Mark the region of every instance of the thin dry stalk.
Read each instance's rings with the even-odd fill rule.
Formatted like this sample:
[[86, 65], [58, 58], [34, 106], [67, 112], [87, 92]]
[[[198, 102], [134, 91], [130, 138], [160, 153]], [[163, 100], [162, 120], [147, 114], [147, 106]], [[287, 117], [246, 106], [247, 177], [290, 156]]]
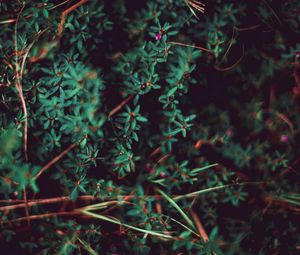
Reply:
[[34, 177], [34, 179], [36, 179], [40, 176], [53, 165], [57, 162], [63, 157], [71, 150], [77, 146], [79, 144], [75, 143], [74, 143], [69, 146], [69, 147], [62, 151], [59, 155], [54, 158], [41, 169]]
[[192, 217], [197, 228], [198, 232], [203, 240], [205, 242], [209, 241], [209, 240], [208, 236], [200, 219], [196, 213], [191, 209], [190, 208], [190, 213]]
[[[43, 199], [29, 200], [27, 200], [27, 206], [30, 207], [37, 205], [50, 204], [65, 202], [70, 202], [71, 200], [69, 196], [62, 196], [64, 197], [59, 197]], [[13, 203], [11, 202], [15, 201], [15, 203], [21, 203], [19, 204], [4, 206], [0, 207], [0, 211], [8, 211], [17, 209], [22, 208], [26, 206], [26, 200], [9, 200], [8, 199], [9, 203]], [[76, 199], [81, 200], [89, 201], [93, 200], [95, 200], [99, 199], [91, 195], [83, 195], [85, 196], [80, 196]]]
[[23, 196], [25, 203], [25, 213], [27, 220], [28, 227], [30, 224], [30, 220], [29, 209], [27, 197], [27, 194], [25, 186], [24, 186], [23, 190], [24, 194]]
[[109, 117], [111, 117], [123, 108], [125, 104], [127, 104], [132, 98], [133, 100], [134, 95], [130, 95], [129, 97], [124, 100], [117, 106], [111, 111], [110, 112], [108, 116]]
[[172, 42], [167, 42], [167, 44], [171, 44], [181, 46], [193, 48], [198, 49], [202, 51], [207, 52], [211, 54], [212, 54], [212, 51], [206, 48], [199, 46], [191, 45], [183, 43], [177, 42], [176, 42], [170, 41]]
[[58, 28], [57, 34], [57, 38], [58, 40], [62, 37], [62, 33], [64, 28], [65, 20], [66, 22], [67, 15], [80, 6], [86, 3], [87, 2], [89, 1], [87, 0], [82, 0], [77, 3], [73, 5], [64, 11], [62, 13], [60, 21]]
[[244, 44], [242, 50], [242, 54], [241, 56], [235, 63], [228, 67], [225, 67], [223, 68], [216, 65], [213, 67], [217, 70], [223, 72], [228, 71], [233, 69], [240, 64], [241, 61], [243, 60], [245, 52], [244, 48]]
[[[29, 219], [32, 220], [36, 220], [40, 219], [53, 217], [60, 216], [64, 216], [79, 215], [79, 212], [75, 211], [71, 211], [67, 212], [61, 212], [49, 213], [37, 215], [33, 215], [29, 216]], [[3, 223], [11, 223], [18, 222], [22, 221], [27, 220], [27, 217], [19, 217], [21, 218], [17, 218], [10, 221], [9, 221]]]
[[23, 111], [24, 118], [23, 135], [23, 140], [24, 156], [26, 161], [28, 161], [28, 147], [27, 143], [28, 137], [27, 131], [28, 133], [28, 117], [26, 103], [23, 92], [20, 75], [19, 68], [18, 50], [17, 33], [18, 22], [21, 14], [22, 13], [24, 8], [25, 8], [25, 4], [24, 4], [19, 12], [17, 17], [14, 31], [14, 35], [15, 59], [15, 73], [16, 81], [15, 85], [18, 92], [22, 107]]

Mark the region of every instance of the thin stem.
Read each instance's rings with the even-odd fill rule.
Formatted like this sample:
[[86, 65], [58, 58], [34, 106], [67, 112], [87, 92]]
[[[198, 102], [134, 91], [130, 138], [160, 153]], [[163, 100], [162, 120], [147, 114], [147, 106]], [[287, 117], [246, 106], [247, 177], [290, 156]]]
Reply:
[[74, 143], [69, 146], [69, 147], [62, 151], [59, 155], [54, 158], [41, 169], [33, 178], [36, 179], [40, 176], [53, 165], [66, 155], [67, 153], [78, 145], [77, 143]]
[[66, 0], [48, 9], [51, 10], [58, 8], [58, 7], [63, 5], [73, 0]]
[[212, 51], [206, 48], [200, 46], [196, 46], [183, 43], [177, 42], [170, 41], [172, 42], [167, 42], [167, 44], [172, 44], [181, 46], [195, 48], [205, 52], [212, 53]]
[[[43, 199], [29, 200], [27, 200], [27, 206], [30, 207], [37, 205], [48, 204], [59, 203], [63, 202], [67, 202], [71, 201], [70, 197], [68, 196], [62, 196], [64, 197], [59, 197]], [[14, 201], [18, 203], [21, 202], [20, 204], [11, 205], [7, 206], [0, 207], [0, 211], [7, 211], [25, 207], [26, 205], [26, 201], [24, 200], [8, 200], [10, 204], [11, 203]], [[81, 200], [87, 200], [87, 201], [99, 199], [91, 195], [83, 195], [85, 196], [80, 196], [76, 199]], [[0, 201], [1, 202], [3, 202], [3, 200]]]
[[[79, 215], [79, 212], [75, 211], [71, 211], [69, 212], [61, 212], [49, 213], [37, 215], [33, 215], [29, 216], [30, 221], [31, 220], [35, 220], [40, 219], [53, 217], [60, 216], [66, 216], [75, 215]], [[4, 222], [2, 223], [9, 223], [18, 222], [22, 221], [27, 220], [27, 217], [19, 217], [21, 218], [17, 218], [10, 221]]]
[[23, 188], [24, 195], [23, 195], [25, 203], [25, 213], [26, 215], [28, 227], [30, 224], [30, 220], [29, 209], [27, 197], [27, 194], [25, 186]]
[[[222, 185], [218, 186], [189, 193], [182, 195], [176, 195], [170, 196], [175, 200], [180, 200], [186, 198], [190, 198], [195, 197], [199, 195], [213, 191], [230, 187], [236, 186], [255, 185], [263, 184], [266, 182], [245, 182], [238, 184], [234, 184]], [[69, 196], [62, 196], [64, 197], [59, 197], [43, 199], [30, 200], [29, 199], [27, 203], [28, 207], [31, 207], [37, 205], [56, 203], [72, 201], [71, 200]], [[0, 207], [0, 211], [7, 211], [25, 207], [25, 200], [15, 200], [16, 203], [21, 203], [19, 204], [11, 205]], [[111, 200], [116, 199], [123, 198], [121, 199], [125, 202], [132, 199], [137, 196], [136, 196], [132, 194], [128, 195], [124, 195], [118, 196], [111, 198]], [[100, 199], [92, 195], [83, 195], [85, 196], [80, 196], [76, 199], [81, 200], [96, 200]], [[164, 198], [163, 196], [159, 195], [146, 195], [142, 197], [145, 198], [153, 198], [157, 200], [160, 200]], [[6, 200], [10, 203], [12, 203], [12, 200]], [[3, 202], [3, 200], [0, 201]]]
[[216, 65], [214, 67], [216, 70], [224, 72], [227, 71], [231, 70], [240, 64], [240, 63], [244, 57], [244, 44], [242, 50], [242, 54], [241, 56], [235, 63], [228, 67], [225, 67], [223, 68]]
[[110, 112], [108, 116], [109, 117], [111, 117], [123, 108], [124, 105], [128, 103], [132, 98], [133, 100], [134, 95], [133, 94], [131, 95], [127, 98], [124, 100], [117, 106], [111, 111]]
[[18, 52], [17, 31], [18, 23], [20, 16], [22, 12], [25, 7], [24, 3], [17, 17], [14, 31], [15, 41], [14, 39], [15, 53], [15, 69], [16, 83], [15, 85], [18, 92], [22, 107], [23, 111], [24, 118], [23, 137], [23, 145], [24, 151], [25, 161], [28, 161], [28, 147], [27, 143], [28, 137], [27, 131], [28, 133], [28, 116], [27, 111], [26, 102], [24, 98], [21, 82], [20, 73], [19, 74]]
[[89, 1], [87, 0], [82, 0], [77, 3], [73, 5], [64, 11], [62, 13], [60, 22], [58, 28], [57, 34], [57, 38], [59, 39], [61, 38], [64, 27], [64, 26], [66, 19], [67, 15], [74, 10], [85, 3]]
[[198, 232], [203, 240], [205, 242], [209, 241], [209, 240], [208, 236], [200, 219], [196, 213], [191, 209], [190, 208], [190, 213], [194, 221], [197, 228]]

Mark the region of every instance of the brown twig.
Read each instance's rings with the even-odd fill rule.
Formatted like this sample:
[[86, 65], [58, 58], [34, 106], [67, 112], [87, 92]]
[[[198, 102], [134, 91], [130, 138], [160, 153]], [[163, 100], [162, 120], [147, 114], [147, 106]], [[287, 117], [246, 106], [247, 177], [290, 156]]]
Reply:
[[252, 30], [254, 30], [260, 26], [262, 25], [260, 24], [256, 24], [258, 25], [249, 26], [251, 27], [246, 27], [242, 28], [234, 26], [234, 29], [239, 32], [247, 31]]
[[58, 8], [58, 7], [63, 5], [73, 0], [66, 0], [48, 9], [51, 10]]
[[[18, 91], [21, 102], [22, 107], [23, 111], [24, 119], [23, 136], [24, 146], [23, 144], [24, 149], [25, 161], [28, 161], [28, 141], [28, 115], [27, 111], [26, 102], [23, 93], [22, 86], [18, 80], [16, 83], [16, 87]], [[19, 79], [18, 77], [17, 80]]]
[[198, 150], [202, 147], [203, 143], [204, 143], [202, 139], [201, 139], [197, 140], [198, 141], [194, 144], [194, 148]]
[[294, 68], [293, 72], [293, 76], [295, 80], [295, 82], [297, 87], [300, 87], [300, 64], [298, 63], [297, 63]]
[[124, 100], [117, 106], [111, 111], [110, 112], [108, 116], [109, 117], [113, 116], [115, 114], [122, 109], [122, 107], [130, 101], [134, 96], [133, 94], [131, 95], [127, 98]]
[[[51, 204], [65, 202], [70, 202], [71, 200], [69, 196], [61, 196], [63, 197], [48, 198], [44, 199], [28, 200], [27, 203], [28, 207], [30, 207], [38, 205]], [[16, 200], [16, 203], [20, 203], [18, 204], [17, 204], [5, 206], [0, 207], [0, 211], [9, 211], [21, 208], [23, 208], [27, 205], [25, 200]], [[80, 196], [76, 199], [80, 200], [84, 200], [88, 201], [93, 200], [98, 200], [100, 199], [96, 197], [91, 195], [83, 195], [85, 196]], [[115, 198], [121, 198], [123, 202], [127, 202], [135, 197], [135, 195], [131, 194], [127, 195], [118, 196]], [[150, 197], [154, 198], [158, 200], [164, 198], [160, 195], [147, 195], [143, 197], [145, 198], [149, 198]], [[178, 197], [176, 196], [178, 195], [171, 196], [175, 198]], [[11, 203], [13, 202], [9, 200], [7, 200]]]
[[40, 35], [46, 31], [47, 29], [44, 30], [38, 34], [38, 35], [32, 43], [28, 46], [22, 59], [20, 71], [19, 70], [18, 56], [17, 33], [17, 28], [19, 17], [19, 15], [16, 22], [15, 31], [15, 48], [16, 52], [15, 56], [16, 64], [15, 62], [16, 68], [16, 87], [19, 94], [19, 98], [20, 98], [24, 116], [24, 126], [23, 130], [24, 134], [23, 133], [24, 146], [24, 150], [25, 160], [28, 161], [28, 115], [26, 103], [23, 92], [22, 85], [22, 79], [24, 71], [26, 60], [28, 56], [30, 50]]
[[160, 153], [161, 149], [161, 146], [159, 146], [153, 150], [150, 154], [150, 157], [154, 157], [155, 156], [159, 153]]
[[[82, 0], [68, 8], [64, 11], [62, 12], [61, 17], [59, 24], [58, 29], [56, 36], [56, 40], [53, 41], [46, 47], [41, 48], [37, 56], [35, 56], [31, 57], [29, 61], [32, 63], [34, 63], [44, 58], [52, 48], [57, 47], [62, 36], [63, 31], [65, 22], [68, 14], [80, 6], [89, 1], [87, 0]], [[53, 9], [65, 4], [69, 2], [71, 0], [67, 0], [63, 2], [49, 9]]]
[[216, 65], [214, 67], [216, 70], [221, 71], [223, 72], [228, 71], [234, 68], [239, 64], [240, 64], [240, 63], [244, 57], [244, 45], [243, 47], [242, 54], [241, 56], [235, 63], [228, 67], [223, 68]]
[[48, 30], [48, 28], [45, 29], [39, 32], [33, 41], [27, 48], [24, 54], [21, 65], [20, 73], [19, 77], [20, 75], [20, 79], [21, 81], [23, 76], [26, 60], [27, 58], [31, 49], [36, 41], [37, 41], [40, 36]]
[[22, 203], [25, 201], [22, 199], [10, 199], [6, 200], [2, 199], [1, 198], [0, 203], [13, 204], [18, 203]]
[[[2, 20], [0, 21], [0, 25], [4, 24], [8, 24], [17, 22], [17, 18], [12, 18], [14, 19]], [[35, 15], [31, 14], [24, 17], [26, 19], [30, 18], [34, 16]]]
[[41, 175], [53, 165], [57, 162], [63, 157], [71, 150], [77, 146], [79, 144], [75, 143], [74, 143], [69, 146], [69, 147], [62, 151], [59, 155], [54, 158], [48, 163], [43, 167], [42, 168], [33, 178], [36, 179]]
[[[29, 219], [32, 220], [47, 218], [51, 217], [62, 216], [78, 215], [81, 214], [77, 211], [71, 211], [67, 212], [62, 212], [48, 213], [44, 214], [34, 215], [29, 216]], [[27, 220], [27, 217], [19, 217], [21, 218], [17, 218], [10, 221], [4, 222], [2, 223], [7, 223], [18, 222], [22, 221]]]
[[200, 46], [196, 46], [183, 43], [177, 42], [170, 41], [172, 42], [167, 42], [167, 44], [171, 44], [176, 45], [187, 47], [198, 49], [202, 51], [207, 52], [211, 54], [213, 52], [210, 50]]
[[192, 217], [197, 228], [198, 232], [203, 240], [205, 242], [209, 241], [209, 240], [208, 236], [200, 219], [196, 213], [191, 209], [190, 208], [190, 213]]
[[29, 227], [30, 225], [30, 220], [29, 209], [27, 197], [27, 194], [25, 186], [24, 186], [23, 190], [24, 194], [23, 195], [25, 203], [25, 214], [27, 219], [27, 223]]
[[80, 6], [86, 3], [87, 2], [89, 1], [87, 0], [80, 0], [80, 1], [70, 7], [64, 11], [62, 12], [60, 22], [58, 27], [57, 36], [58, 41], [61, 38], [64, 27], [64, 26], [66, 19], [67, 15], [74, 10]]
[[24, 98], [21, 82], [20, 71], [19, 73], [18, 53], [17, 33], [18, 22], [21, 14], [25, 6], [25, 3], [18, 14], [16, 21], [14, 32], [15, 40], [14, 38], [15, 53], [16, 51], [15, 58], [15, 71], [16, 81], [15, 85], [18, 92], [22, 107], [23, 111], [24, 118], [23, 137], [23, 143], [25, 160], [28, 161], [28, 149], [27, 144], [28, 120], [28, 116], [27, 111], [26, 102]]
[[[68, 196], [62, 196], [64, 197], [59, 197], [43, 199], [29, 200], [27, 200], [27, 206], [30, 207], [37, 205], [50, 204], [65, 202], [67, 202], [71, 201], [70, 197]], [[24, 208], [26, 205], [26, 200], [14, 200], [17, 202], [22, 202], [19, 204], [12, 205], [0, 207], [0, 211], [7, 211], [14, 210], [20, 208]], [[85, 196], [80, 196], [76, 199], [81, 200], [89, 200], [87, 201], [94, 200], [99, 199], [91, 195], [83, 195]], [[10, 199], [9, 202], [12, 202]]]
[[12, 84], [9, 82], [7, 83], [0, 83], [0, 87], [8, 87]]
[[156, 210], [158, 214], [162, 214], [162, 207], [160, 203], [160, 202], [157, 201], [155, 204]]
[[286, 123], [290, 130], [294, 135], [295, 131], [293, 124], [286, 115], [283, 114], [275, 110], [268, 108], [266, 109], [262, 109], [263, 112], [273, 114], [280, 119]]
[[[254, 185], [263, 184], [266, 182], [242, 182], [244, 183], [236, 184], [231, 184], [218, 186], [186, 194], [180, 195], [172, 195], [171, 197], [175, 200], [180, 200], [184, 198], [192, 198], [197, 197], [201, 194], [208, 192], [222, 189], [234, 186], [249, 185]], [[28, 200], [28, 207], [34, 206], [36, 205], [56, 203], [68, 201], [72, 201], [71, 200], [69, 196], [62, 196], [64, 197], [59, 197], [43, 199]], [[25, 200], [14, 200], [19, 204], [4, 206], [0, 207], [0, 211], [7, 211], [25, 207]], [[137, 196], [133, 194], [128, 194], [130, 195], [120, 195], [115, 197], [114, 199], [117, 199], [122, 198], [124, 202], [132, 199]], [[76, 199], [83, 200], [95, 200], [100, 199], [92, 195], [83, 195], [85, 196], [80, 196]], [[153, 198], [157, 200], [163, 199], [164, 197], [160, 195], [154, 195], [146, 195], [142, 197], [145, 198]], [[11, 204], [12, 200], [6, 200], [10, 202]], [[1, 200], [1, 202], [6, 202], [2, 200]]]

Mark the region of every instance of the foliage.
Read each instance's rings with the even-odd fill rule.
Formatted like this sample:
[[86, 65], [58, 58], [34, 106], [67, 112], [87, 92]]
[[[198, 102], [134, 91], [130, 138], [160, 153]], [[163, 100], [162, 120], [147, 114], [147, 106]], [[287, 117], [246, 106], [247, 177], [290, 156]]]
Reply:
[[143, 1], [107, 0], [27, 1], [20, 0], [0, 2], [0, 108], [0, 246], [9, 250], [11, 254], [158, 254], [298, 254], [300, 247], [300, 236], [297, 221], [300, 209], [299, 170], [299, 95], [300, 77], [299, 50], [300, 6], [299, 1], [233, 1], [159, 0]]

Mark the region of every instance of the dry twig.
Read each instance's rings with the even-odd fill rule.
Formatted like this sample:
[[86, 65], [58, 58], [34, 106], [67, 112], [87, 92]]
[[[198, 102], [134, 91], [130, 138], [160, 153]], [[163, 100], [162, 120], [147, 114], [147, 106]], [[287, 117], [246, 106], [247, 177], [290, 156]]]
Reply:
[[117, 106], [111, 111], [110, 112], [108, 116], [109, 117], [111, 117], [123, 108], [123, 106], [131, 100], [134, 96], [133, 94], [129, 96], [129, 97], [124, 100]]
[[80, 0], [79, 2], [73, 5], [64, 11], [62, 13], [60, 21], [58, 28], [57, 35], [57, 39], [59, 40], [61, 38], [64, 27], [65, 22], [67, 17], [67, 15], [80, 6], [86, 3], [87, 2], [89, 1], [87, 0]]
[[77, 146], [79, 144], [75, 143], [74, 143], [69, 146], [69, 147], [64, 150], [58, 155], [49, 162], [43, 167], [42, 168], [34, 177], [34, 179], [36, 179], [41, 175], [53, 165], [57, 162], [63, 157], [71, 150]]

